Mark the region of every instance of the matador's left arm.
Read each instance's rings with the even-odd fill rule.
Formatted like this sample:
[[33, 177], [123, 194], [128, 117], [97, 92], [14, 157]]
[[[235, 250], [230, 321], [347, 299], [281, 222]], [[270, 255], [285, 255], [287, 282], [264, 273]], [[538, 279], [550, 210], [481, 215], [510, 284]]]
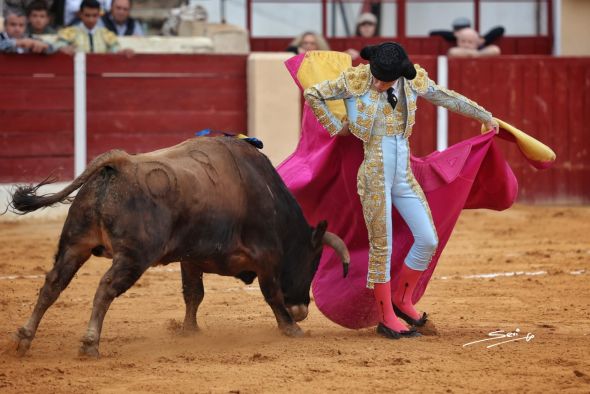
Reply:
[[451, 90], [438, 85], [428, 77], [426, 70], [416, 64], [417, 75], [415, 79], [409, 82], [413, 89], [422, 97], [436, 105], [442, 106], [452, 111], [479, 121], [484, 124], [489, 124], [492, 120], [492, 114], [479, 105], [475, 102], [462, 95]]

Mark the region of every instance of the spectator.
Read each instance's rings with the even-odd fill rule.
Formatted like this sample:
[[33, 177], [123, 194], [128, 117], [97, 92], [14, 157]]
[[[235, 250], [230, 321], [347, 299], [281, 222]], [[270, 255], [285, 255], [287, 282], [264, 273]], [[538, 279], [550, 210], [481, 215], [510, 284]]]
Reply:
[[[471, 28], [471, 22], [468, 18], [464, 17], [459, 17], [454, 20], [452, 24], [453, 31], [443, 30], [437, 30], [429, 32], [430, 36], [440, 36], [452, 44], [456, 44], [457, 40], [456, 33], [461, 30], [465, 28]], [[492, 44], [504, 35], [505, 29], [501, 26], [496, 26], [489, 31], [483, 36], [483, 40], [478, 48], [481, 49], [487, 46]]]
[[356, 29], [356, 36], [359, 37], [368, 38], [377, 36], [377, 17], [371, 13], [367, 12], [361, 14], [357, 20]]
[[317, 50], [330, 50], [329, 46], [326, 41], [322, 36], [315, 32], [307, 31], [298, 36], [292, 41], [286, 51], [293, 52], [296, 54], [304, 53], [308, 51]]
[[[61, 27], [79, 23], [79, 15], [77, 15], [83, 0], [53, 0], [51, 8], [52, 13], [54, 16], [54, 25]], [[102, 10], [108, 11], [111, 7], [111, 0], [98, 0]]]
[[457, 42], [457, 46], [450, 49], [448, 53], [449, 56], [458, 57], [472, 57], [493, 56], [500, 55], [500, 48], [495, 45], [480, 46], [484, 43], [484, 40], [474, 29], [468, 28], [463, 28], [455, 32]]
[[[377, 36], [377, 17], [371, 13], [367, 12], [361, 14], [357, 20], [356, 29], [355, 33], [357, 37], [365, 38], [369, 38]], [[355, 49], [351, 48], [345, 51], [355, 60], [359, 58], [359, 51]]]
[[0, 52], [13, 53], [17, 53], [21, 54], [26, 53], [49, 53], [53, 52], [53, 48], [48, 44], [38, 39], [30, 37], [26, 32], [26, 16], [21, 10], [13, 9], [7, 10], [5, 15], [4, 32], [0, 33]]
[[130, 17], [130, 12], [132, 4], [131, 0], [112, 0], [111, 7], [111, 11], [104, 14], [101, 19], [104, 26], [118, 36], [143, 36], [144, 33], [140, 22], [135, 19]]
[[117, 37], [114, 33], [104, 27], [97, 26], [100, 18], [100, 3], [96, 0], [83, 0], [80, 6], [80, 14], [81, 24], [61, 29], [58, 33], [58, 41], [56, 45], [62, 52], [72, 54], [76, 51], [80, 51], [88, 53], [107, 53], [122, 52], [128, 55], [134, 54], [132, 50], [128, 49], [121, 50], [119, 44]]
[[28, 22], [27, 29], [27, 34], [32, 35], [55, 34], [56, 30], [52, 28], [49, 24], [50, 20], [49, 15], [49, 8], [45, 0], [35, 0], [28, 6], [27, 11]]

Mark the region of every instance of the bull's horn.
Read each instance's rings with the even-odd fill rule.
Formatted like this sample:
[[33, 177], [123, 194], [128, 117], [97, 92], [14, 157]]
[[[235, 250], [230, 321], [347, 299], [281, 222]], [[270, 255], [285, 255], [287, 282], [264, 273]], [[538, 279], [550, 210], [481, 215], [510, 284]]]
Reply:
[[343, 264], [343, 277], [347, 277], [349, 267], [350, 259], [350, 255], [345, 243], [340, 237], [333, 233], [326, 231], [323, 237], [323, 243], [333, 248], [340, 257]]

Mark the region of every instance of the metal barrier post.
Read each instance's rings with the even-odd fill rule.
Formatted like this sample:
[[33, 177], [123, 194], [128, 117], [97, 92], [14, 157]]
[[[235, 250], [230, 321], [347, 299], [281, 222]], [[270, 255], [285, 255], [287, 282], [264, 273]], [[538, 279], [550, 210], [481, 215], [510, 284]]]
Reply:
[[[442, 151], [448, 147], [448, 113], [447, 109], [441, 106], [437, 106], [437, 124], [436, 128], [437, 132], [437, 150]], [[444, 87], [448, 87], [448, 58], [445, 56], [437, 56], [437, 85]]]
[[83, 172], [86, 166], [87, 156], [87, 134], [86, 111], [86, 54], [82, 52], [76, 52], [74, 59], [74, 137], [74, 176], [77, 177]]

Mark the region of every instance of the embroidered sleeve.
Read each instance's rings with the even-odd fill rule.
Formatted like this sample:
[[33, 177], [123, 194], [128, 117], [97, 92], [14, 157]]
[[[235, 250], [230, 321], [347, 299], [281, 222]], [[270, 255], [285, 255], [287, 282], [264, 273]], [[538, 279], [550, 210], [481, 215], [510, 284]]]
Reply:
[[428, 76], [425, 70], [418, 65], [416, 65], [417, 74], [415, 79], [409, 82], [413, 89], [422, 97], [434, 104], [445, 107], [449, 110], [479, 121], [482, 123], [486, 123], [492, 120], [492, 114], [479, 105], [475, 102], [460, 94], [452, 90], [439, 86], [432, 80]]
[[74, 43], [77, 32], [75, 27], [69, 27], [59, 30], [59, 31], [57, 35], [59, 41], [63, 41], [69, 44]]
[[105, 28], [102, 31], [102, 33], [103, 39], [107, 47], [109, 52], [113, 53], [118, 51], [120, 49], [118, 39], [116, 35], [116, 34]]
[[74, 44], [77, 32], [75, 27], [67, 27], [58, 31], [57, 37], [57, 41], [52, 45], [52, 49], [54, 52], [61, 48]]
[[325, 100], [337, 100], [351, 97], [347, 91], [344, 78], [344, 73], [340, 77], [335, 80], [323, 81], [304, 90], [304, 97], [319, 121], [328, 131], [332, 137], [342, 129], [342, 122], [333, 115], [326, 104]]

